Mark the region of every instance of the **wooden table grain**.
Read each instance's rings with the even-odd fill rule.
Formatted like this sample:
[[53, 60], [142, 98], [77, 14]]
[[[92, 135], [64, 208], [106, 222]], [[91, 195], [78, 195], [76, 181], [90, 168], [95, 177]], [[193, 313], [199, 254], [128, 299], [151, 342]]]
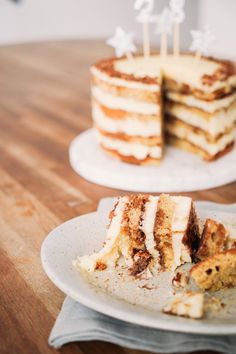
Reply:
[[[68, 163], [68, 148], [71, 141], [76, 135], [91, 126], [89, 82], [89, 67], [95, 60], [112, 54], [109, 48], [100, 42], [90, 41], [65, 41], [0, 47], [0, 261], [0, 352], [10, 354], [55, 353], [59, 351], [48, 346], [47, 342], [49, 334], [64, 299], [64, 294], [51, 283], [43, 271], [40, 262], [40, 247], [47, 233], [56, 226], [68, 219], [95, 210], [101, 197], [116, 196], [125, 192], [102, 187], [88, 182], [74, 173]], [[65, 345], [59, 352], [63, 353], [118, 353], [136, 354], [142, 352], [127, 349], [103, 342], [82, 342]], [[199, 200], [208, 200], [223, 203], [236, 202], [236, 183], [219, 188], [187, 194]]]

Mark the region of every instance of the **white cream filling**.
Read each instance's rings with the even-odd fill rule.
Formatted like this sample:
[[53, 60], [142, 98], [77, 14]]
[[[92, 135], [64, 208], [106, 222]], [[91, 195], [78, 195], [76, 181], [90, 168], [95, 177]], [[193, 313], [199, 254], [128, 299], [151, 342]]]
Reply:
[[153, 268], [157, 271], [160, 267], [160, 255], [158, 250], [156, 250], [156, 245], [154, 237], [154, 230], [156, 214], [158, 206], [158, 203], [159, 197], [152, 196], [151, 195], [145, 205], [145, 211], [143, 219], [143, 221], [141, 229], [144, 233], [145, 235], [145, 245], [149, 253], [152, 255], [153, 259]]
[[96, 68], [97, 67], [92, 67], [90, 72], [100, 80], [103, 81], [108, 84], [137, 90], [141, 90], [145, 91], [156, 92], [160, 91], [160, 86], [157, 84], [146, 84], [141, 82], [128, 80], [118, 78], [109, 76]]
[[172, 269], [175, 269], [182, 264], [186, 262], [191, 262], [191, 258], [189, 250], [183, 243], [184, 234], [187, 228], [192, 203], [191, 198], [185, 197], [172, 197], [173, 202], [174, 200], [175, 206], [174, 213], [172, 221], [172, 242], [174, 254], [174, 261]]
[[[191, 198], [185, 197], [171, 197], [175, 204], [174, 214], [173, 216], [171, 229], [172, 237], [172, 244], [174, 255], [172, 270], [175, 270], [177, 267], [186, 262], [191, 262], [191, 258], [189, 249], [183, 244], [183, 238], [188, 225], [189, 217], [190, 212], [192, 203]], [[145, 211], [143, 219], [142, 228], [141, 228], [145, 235], [146, 236], [145, 241], [146, 248], [153, 257], [154, 261], [154, 265], [157, 270], [160, 266], [159, 260], [160, 256], [158, 250], [156, 250], [156, 244], [154, 236], [154, 229], [156, 214], [158, 207], [158, 197], [150, 196], [148, 201], [145, 206]]]
[[217, 154], [219, 152], [225, 149], [227, 145], [228, 145], [234, 141], [234, 133], [233, 129], [230, 133], [224, 135], [214, 143], [210, 143], [203, 134], [195, 133], [183, 127], [176, 126], [172, 124], [167, 123], [165, 129], [171, 134], [181, 139], [183, 139], [189, 141], [189, 142], [205, 151], [209, 154], [213, 156]]
[[104, 113], [100, 108], [98, 104], [93, 103], [92, 107], [92, 111], [93, 119], [97, 126], [104, 131], [112, 133], [124, 133], [130, 136], [138, 136], [143, 137], [160, 136], [161, 134], [161, 119], [151, 120], [143, 120], [132, 118], [113, 119], [108, 117]]
[[139, 114], [155, 115], [159, 115], [160, 113], [160, 105], [152, 103], [143, 102], [131, 99], [118, 96], [112, 95], [101, 89], [99, 87], [93, 86], [92, 89], [92, 95], [97, 101], [103, 105], [112, 109], [116, 109]]
[[97, 253], [89, 256], [85, 256], [79, 257], [77, 261], [74, 262], [75, 266], [90, 272], [95, 270], [96, 264], [99, 261], [103, 262], [109, 267], [114, 267], [119, 257], [119, 236], [122, 223], [123, 214], [126, 204], [128, 201], [128, 197], [120, 197], [117, 205], [115, 209], [115, 214], [108, 229], [104, 247]]
[[200, 61], [196, 62], [194, 56], [181, 54], [181, 56], [177, 57], [170, 55], [163, 59], [159, 56], [156, 55], [152, 56], [148, 59], [141, 57], [134, 58], [133, 61], [125, 59], [116, 61], [115, 64], [115, 69], [118, 71], [129, 74], [133, 74], [138, 77], [143, 77], [147, 76], [154, 77], [159, 76], [162, 71], [164, 76], [172, 79], [181, 84], [186, 84], [191, 87], [199, 89], [206, 93], [210, 93], [214, 91], [225, 87], [236, 86], [236, 75], [229, 77], [227, 80], [214, 82], [211, 86], [202, 84], [202, 75], [212, 75], [221, 67], [219, 63], [202, 58]]
[[97, 136], [98, 141], [106, 148], [117, 151], [120, 154], [124, 156], [134, 156], [137, 160], [142, 160], [148, 157], [148, 156], [152, 158], [157, 159], [161, 158], [162, 153], [162, 149], [161, 146], [148, 146], [143, 144], [137, 143], [132, 143], [116, 139], [110, 138], [98, 133]]
[[[226, 97], [219, 99], [218, 99], [211, 101], [207, 101], [201, 100], [197, 98], [192, 95], [186, 95], [171, 91], [167, 91], [166, 94], [167, 98], [175, 102], [184, 104], [191, 107], [195, 107], [209, 113], [213, 113], [219, 110], [225, 109], [229, 107], [232, 103], [236, 102], [236, 93], [234, 93]], [[236, 119], [236, 113], [235, 115], [235, 121]]]
[[233, 126], [236, 119], [236, 107], [234, 104], [226, 111], [223, 110], [215, 113], [208, 119], [202, 117], [197, 113], [188, 109], [188, 107], [183, 107], [185, 106], [178, 104], [167, 105], [165, 107], [165, 112], [173, 116], [186, 123], [199, 128], [209, 133], [214, 137], [222, 133], [227, 129]]

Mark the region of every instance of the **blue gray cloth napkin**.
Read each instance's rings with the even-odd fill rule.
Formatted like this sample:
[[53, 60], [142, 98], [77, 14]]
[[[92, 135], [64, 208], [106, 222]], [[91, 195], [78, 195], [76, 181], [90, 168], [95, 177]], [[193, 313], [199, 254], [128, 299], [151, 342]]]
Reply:
[[[67, 297], [64, 302], [62, 308], [51, 332], [49, 339], [49, 344], [56, 348], [58, 348], [67, 343], [77, 341], [86, 341], [99, 340], [114, 343], [124, 347], [135, 349], [151, 351], [157, 353], [184, 353], [202, 350], [213, 350], [229, 354], [236, 354], [236, 336], [214, 336], [173, 332], [153, 329], [148, 328], [136, 325], [107, 316], [90, 309]], [[106, 198], [100, 201], [98, 209], [109, 210], [114, 203], [114, 198]], [[227, 207], [235, 210], [235, 206], [224, 206], [224, 211]], [[211, 203], [205, 202], [201, 202], [206, 204], [209, 208]]]

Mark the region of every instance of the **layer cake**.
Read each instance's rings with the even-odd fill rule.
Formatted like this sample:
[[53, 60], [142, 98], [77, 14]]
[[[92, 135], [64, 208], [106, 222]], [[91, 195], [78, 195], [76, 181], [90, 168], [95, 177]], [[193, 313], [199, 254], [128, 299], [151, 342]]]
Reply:
[[126, 162], [138, 164], [159, 164], [163, 155], [164, 135], [169, 143], [199, 155], [207, 160], [213, 160], [223, 155], [232, 148], [234, 141], [234, 126], [236, 119], [236, 72], [235, 67], [232, 63], [203, 57], [199, 62], [194, 61], [193, 56], [186, 54], [178, 57], [169, 56], [164, 60], [158, 55], [153, 55], [148, 58], [137, 56], [130, 60], [123, 58], [114, 58], [101, 61], [91, 68], [92, 78], [92, 114], [99, 143], [106, 152]]

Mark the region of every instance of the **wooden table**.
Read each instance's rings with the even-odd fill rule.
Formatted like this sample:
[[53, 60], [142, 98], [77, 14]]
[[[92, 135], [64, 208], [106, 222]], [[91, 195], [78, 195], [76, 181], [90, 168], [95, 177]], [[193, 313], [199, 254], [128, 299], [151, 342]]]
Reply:
[[[70, 167], [68, 161], [68, 148], [71, 141], [77, 134], [91, 126], [89, 83], [89, 67], [95, 60], [111, 54], [110, 49], [100, 42], [71, 41], [0, 47], [0, 231], [0, 267], [1, 271], [0, 282], [0, 353], [15, 354], [49, 353], [58, 352], [48, 346], [47, 340], [65, 296], [48, 280], [40, 265], [40, 247], [47, 233], [64, 221], [78, 215], [94, 211], [100, 198], [108, 196], [116, 196], [124, 192], [91, 184], [75, 174]], [[142, 353], [138, 351], [125, 349], [114, 345], [101, 342], [82, 342], [66, 345], [59, 351], [63, 353], [118, 353]], [[236, 183], [216, 189], [187, 194], [197, 199], [228, 203], [236, 202]]]

